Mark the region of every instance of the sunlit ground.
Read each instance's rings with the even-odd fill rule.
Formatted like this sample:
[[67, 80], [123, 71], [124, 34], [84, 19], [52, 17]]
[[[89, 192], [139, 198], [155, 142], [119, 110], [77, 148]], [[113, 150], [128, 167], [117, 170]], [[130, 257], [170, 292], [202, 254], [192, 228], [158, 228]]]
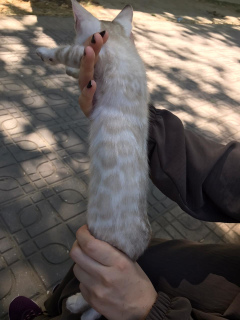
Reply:
[[[98, 14], [104, 9], [122, 9], [127, 4], [131, 4], [135, 11], [148, 13], [149, 16], [153, 16], [158, 20], [162, 20], [177, 21], [186, 24], [221, 24], [240, 25], [240, 4], [223, 3], [218, 1], [210, 0], [173, 0], [169, 1], [161, 0], [154, 0], [150, 1], [138, 0], [130, 1], [132, 0], [90, 0], [92, 1], [85, 0], [80, 3], [93, 13]], [[72, 14], [70, 0], [40, 0], [0, 0], [0, 14], [11, 15], [20, 15], [29, 14], [53, 16], [71, 16]]]
[[[156, 107], [168, 109], [177, 115], [188, 129], [193, 130], [204, 136], [222, 143], [240, 139], [240, 95], [239, 91], [240, 69], [239, 59], [240, 30], [239, 26], [192, 25], [156, 20], [156, 17], [143, 12], [134, 12], [134, 34], [137, 47], [146, 65], [150, 96]], [[31, 67], [32, 59], [36, 60], [35, 47], [44, 45], [53, 46], [57, 43], [50, 35], [59, 29], [57, 24], [42, 25], [41, 17], [33, 16], [24, 16], [18, 19], [2, 19], [1, 26], [5, 36], [2, 40], [2, 50], [1, 59], [4, 65], [3, 70], [10, 78], [18, 73], [23, 80], [27, 79], [35, 85], [31, 87], [15, 84], [15, 90], [24, 89], [24, 99], [30, 99], [26, 95], [41, 95], [42, 88], [54, 89], [57, 82], [61, 91], [67, 94], [76, 94], [78, 89], [72, 80], [65, 77], [63, 68], [58, 68], [57, 75], [47, 76], [45, 67], [35, 66]], [[206, 230], [216, 228], [217, 232], [221, 232], [221, 236], [227, 241], [234, 235], [234, 243], [238, 234], [238, 226], [233, 224], [205, 224]], [[96, 15], [101, 18], [109, 18], [114, 17], [118, 10], [104, 9]], [[6, 129], [15, 132], [15, 124], [11, 121], [5, 123]], [[178, 223], [182, 224], [184, 220], [182, 216], [175, 228], [174, 234], [169, 230], [170, 237], [175, 237], [178, 227]], [[37, 117], [55, 117], [49, 113]], [[11, 81], [3, 87], [8, 90], [8, 85], [12, 86]], [[39, 105], [45, 102], [39, 98]], [[192, 218], [192, 228], [195, 224]], [[156, 234], [160, 231], [155, 228]], [[14, 55], [17, 50], [18, 55]]]

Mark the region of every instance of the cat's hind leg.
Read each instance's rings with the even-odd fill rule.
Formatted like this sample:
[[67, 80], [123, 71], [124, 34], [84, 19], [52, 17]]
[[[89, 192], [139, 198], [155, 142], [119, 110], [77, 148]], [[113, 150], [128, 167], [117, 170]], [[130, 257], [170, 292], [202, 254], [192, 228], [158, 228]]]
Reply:
[[95, 320], [100, 318], [101, 316], [101, 314], [100, 314], [95, 310], [92, 308], [90, 308], [90, 309], [82, 314], [81, 319], [82, 320]]
[[67, 309], [73, 313], [82, 313], [88, 309], [90, 308], [89, 304], [86, 302], [81, 293], [77, 293], [77, 294], [71, 296], [67, 299], [66, 304]]
[[100, 318], [102, 316], [98, 312], [91, 308], [87, 302], [86, 302], [81, 293], [78, 293], [74, 295], [69, 297], [66, 302], [66, 305], [67, 309], [73, 313], [82, 313], [81, 318], [81, 320], [95, 320]]

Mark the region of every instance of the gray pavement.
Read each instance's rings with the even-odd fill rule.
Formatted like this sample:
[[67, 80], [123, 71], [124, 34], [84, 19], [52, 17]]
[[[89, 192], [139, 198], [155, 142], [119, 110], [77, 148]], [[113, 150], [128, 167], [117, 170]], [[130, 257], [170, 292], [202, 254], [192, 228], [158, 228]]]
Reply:
[[[35, 53], [37, 47], [71, 42], [74, 35], [72, 18], [66, 18], [25, 16], [23, 17], [1, 17], [0, 24], [0, 229], [0, 319], [6, 319], [9, 302], [17, 295], [24, 295], [33, 299], [41, 305], [53, 286], [61, 280], [71, 264], [68, 254], [74, 240], [76, 230], [85, 223], [89, 161], [87, 153], [88, 121], [81, 112], [77, 104], [78, 87], [76, 82], [65, 75], [63, 67], [54, 68], [45, 66]], [[146, 64], [151, 97], [160, 108], [165, 108], [177, 114], [183, 121], [186, 127], [222, 143], [235, 139], [240, 140], [240, 94], [239, 90], [240, 70], [239, 58], [240, 28], [232, 26], [185, 25], [162, 21], [148, 14], [137, 12], [135, 16], [135, 30], [136, 44]], [[204, 243], [240, 242], [240, 228], [237, 224], [205, 223], [191, 218], [175, 204], [150, 184], [149, 200], [149, 214], [154, 236], [171, 239], [185, 238]], [[114, 15], [114, 10], [104, 10], [99, 13], [102, 17]]]

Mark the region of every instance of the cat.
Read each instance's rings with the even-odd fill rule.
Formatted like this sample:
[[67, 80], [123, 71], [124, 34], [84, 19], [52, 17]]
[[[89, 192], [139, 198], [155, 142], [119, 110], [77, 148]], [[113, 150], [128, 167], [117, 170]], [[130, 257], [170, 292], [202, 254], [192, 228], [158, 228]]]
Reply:
[[[61, 63], [67, 66], [67, 73], [78, 78], [80, 60], [84, 52], [83, 44], [92, 34], [106, 30], [109, 34], [109, 38], [102, 48], [95, 69], [94, 77], [97, 83], [97, 89], [95, 95], [95, 106], [90, 117], [90, 177], [87, 222], [90, 233], [96, 238], [105, 241], [123, 252], [134, 261], [142, 254], [147, 247], [151, 236], [151, 230], [147, 214], [147, 196], [148, 174], [147, 146], [148, 126], [148, 94], [145, 67], [135, 47], [132, 37], [132, 24], [133, 8], [128, 5], [119, 13], [113, 21], [100, 21], [81, 6], [76, 1], [72, 0], [73, 11], [75, 20], [76, 39], [74, 45], [54, 48], [37, 48], [37, 54], [47, 63], [53, 65]], [[80, 293], [67, 299], [67, 308], [74, 313], [81, 312], [88, 308], [83, 314], [81, 319], [96, 319], [101, 316], [88, 306]]]

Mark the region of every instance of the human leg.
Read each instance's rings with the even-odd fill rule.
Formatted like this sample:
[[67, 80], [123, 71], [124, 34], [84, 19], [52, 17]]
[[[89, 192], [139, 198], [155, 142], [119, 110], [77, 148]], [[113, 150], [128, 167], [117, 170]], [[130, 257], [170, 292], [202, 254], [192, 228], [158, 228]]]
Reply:
[[199, 310], [211, 310], [211, 312], [222, 312], [227, 309], [234, 299], [240, 293], [240, 245], [226, 244], [221, 245], [213, 244], [206, 245], [192, 242], [185, 240], [154, 240], [154, 245], [149, 247], [143, 256], [137, 261], [145, 272], [153, 284], [157, 292], [161, 291], [167, 294], [171, 297], [181, 296], [189, 299], [194, 307]]

